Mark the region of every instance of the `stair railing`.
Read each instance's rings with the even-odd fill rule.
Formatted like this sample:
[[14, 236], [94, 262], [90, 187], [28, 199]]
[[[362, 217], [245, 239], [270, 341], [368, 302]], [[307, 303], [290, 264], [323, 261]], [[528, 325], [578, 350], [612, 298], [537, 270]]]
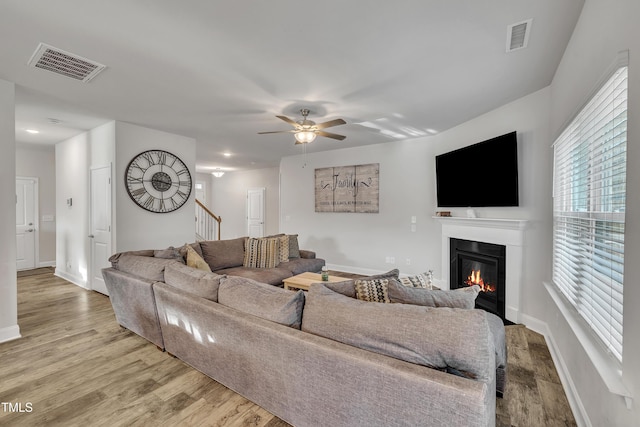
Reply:
[[220, 229], [222, 218], [211, 212], [203, 203], [196, 199], [196, 213], [195, 217], [196, 227], [196, 240], [200, 241], [205, 240], [220, 240], [221, 238]]

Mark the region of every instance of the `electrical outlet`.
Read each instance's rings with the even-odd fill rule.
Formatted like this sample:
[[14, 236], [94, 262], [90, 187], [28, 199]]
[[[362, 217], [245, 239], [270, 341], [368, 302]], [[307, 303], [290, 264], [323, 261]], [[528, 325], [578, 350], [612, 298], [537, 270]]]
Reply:
[[406, 265], [411, 265], [411, 259], [407, 258], [406, 261]]
[[385, 259], [385, 262], [388, 264], [395, 264], [395, 257], [389, 256], [388, 255]]

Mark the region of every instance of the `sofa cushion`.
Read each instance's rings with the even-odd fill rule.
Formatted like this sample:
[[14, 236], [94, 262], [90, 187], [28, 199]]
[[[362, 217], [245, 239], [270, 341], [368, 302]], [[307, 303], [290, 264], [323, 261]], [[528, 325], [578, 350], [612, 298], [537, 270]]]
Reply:
[[182, 262], [184, 261], [184, 259], [180, 253], [179, 249], [175, 248], [172, 246], [168, 247], [168, 248], [160, 250], [154, 250], [154, 257], [158, 258], [171, 259], [175, 259]]
[[122, 256], [129, 255], [135, 255], [147, 257], [154, 257], [155, 250], [139, 250], [135, 251], [131, 251], [121, 252], [111, 255], [108, 261], [111, 263], [113, 268], [117, 269], [117, 265], [119, 260]]
[[304, 258], [291, 258], [286, 262], [280, 263], [277, 267], [290, 271], [293, 275], [297, 275], [306, 272], [319, 272], [325, 264], [325, 260], [317, 258], [308, 259]]
[[475, 308], [475, 301], [480, 289], [478, 285], [452, 290], [434, 290], [422, 288], [414, 288], [405, 286], [394, 280], [389, 280], [388, 287], [389, 299], [394, 303], [400, 303], [418, 305], [432, 307], [444, 307], [470, 309]]
[[127, 254], [120, 256], [114, 268], [121, 271], [132, 274], [139, 277], [154, 281], [164, 281], [164, 275], [165, 267], [172, 264], [182, 265], [182, 263], [174, 259], [170, 259], [156, 258], [151, 256], [130, 255]]
[[475, 378], [484, 381], [491, 381], [495, 375], [495, 364], [493, 342], [491, 338], [485, 312], [481, 310], [468, 310], [449, 308], [436, 308], [402, 304], [378, 304], [362, 301], [344, 296], [329, 289], [322, 283], [311, 284], [308, 294], [307, 292], [301, 330], [364, 349], [420, 365], [441, 369], [449, 368], [468, 373]]
[[[356, 290], [355, 285], [356, 279], [339, 282], [332, 282], [325, 284], [328, 288], [343, 295], [348, 296], [352, 298], [356, 298]], [[386, 279], [398, 279], [399, 275], [399, 269], [393, 269], [388, 272], [361, 278], [361, 280]]]
[[211, 272], [210, 266], [206, 262], [192, 247], [187, 245], [186, 248], [186, 265], [193, 268], [209, 272]]
[[249, 279], [237, 277], [227, 277], [221, 280], [218, 295], [218, 303], [258, 317], [298, 329], [300, 329], [304, 300], [304, 291], [295, 292], [275, 287]]
[[212, 301], [217, 302], [218, 298], [218, 290], [221, 279], [226, 276], [193, 268], [182, 264], [176, 264], [174, 265], [169, 265], [165, 268], [164, 277], [164, 282], [174, 287]]
[[286, 235], [289, 239], [289, 258], [298, 258], [301, 256], [299, 247], [298, 236], [297, 234], [293, 234], [291, 235]]
[[357, 299], [369, 302], [390, 303], [388, 288], [389, 279], [373, 279], [367, 280], [359, 279], [355, 281], [356, 295]]
[[201, 247], [204, 260], [208, 263], [212, 271], [227, 268], [239, 266], [243, 265], [246, 237], [237, 238], [235, 239], [221, 240], [203, 241], [199, 243]]
[[232, 268], [217, 270], [216, 273], [221, 274], [226, 274], [230, 276], [236, 276], [254, 280], [259, 282], [282, 287], [283, 283], [283, 280], [293, 275], [290, 271], [284, 268], [272, 268], [268, 269], [243, 267], [236, 267]]
[[190, 243], [190, 244], [186, 243], [178, 249], [181, 255], [185, 261], [186, 262], [187, 247], [190, 247], [195, 250], [197, 254], [201, 257], [203, 257], [202, 249], [199, 242]]
[[257, 268], [274, 268], [281, 262], [280, 257], [280, 237], [274, 237], [272, 238], [250, 238], [246, 241], [243, 265], [244, 267]]

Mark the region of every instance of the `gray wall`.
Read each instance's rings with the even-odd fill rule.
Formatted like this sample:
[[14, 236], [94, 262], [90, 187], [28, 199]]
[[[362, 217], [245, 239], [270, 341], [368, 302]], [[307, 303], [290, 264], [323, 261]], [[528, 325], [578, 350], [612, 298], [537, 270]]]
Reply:
[[[55, 216], [56, 212], [55, 169], [55, 149], [53, 145], [49, 146], [20, 144], [16, 148], [16, 175], [22, 177], [31, 177], [38, 178], [39, 197], [38, 201], [39, 213], [39, 226], [38, 233], [39, 241], [38, 266], [54, 266], [56, 257], [56, 235]], [[42, 217], [46, 215], [54, 216], [54, 221], [42, 221]]]
[[[545, 309], [535, 314], [547, 321], [552, 338], [559, 350], [559, 355], [566, 366], [572, 385], [592, 426], [636, 426], [640, 425], [640, 339], [640, 290], [634, 272], [634, 267], [640, 264], [640, 172], [640, 30], [638, 23], [640, 15], [640, 3], [636, 0], [622, 0], [613, 2], [606, 0], [587, 0], [578, 23], [551, 85], [551, 104], [550, 113], [552, 136], [558, 135], [564, 125], [585, 102], [597, 83], [616, 58], [619, 51], [629, 50], [629, 87], [627, 150], [627, 185], [625, 247], [624, 314], [623, 361], [621, 369], [623, 383], [635, 399], [632, 410], [627, 409], [624, 398], [610, 392], [596, 369], [597, 364], [578, 340], [575, 333], [553, 302], [544, 303]], [[604, 356], [603, 362], [618, 376], [615, 365]]]
[[247, 190], [251, 188], [265, 188], [265, 235], [276, 234], [279, 229], [279, 171], [277, 167], [257, 170], [228, 172], [219, 178], [211, 177], [211, 196], [210, 209], [217, 215], [222, 216], [221, 235], [223, 239], [239, 237], [248, 235], [246, 218], [247, 212]]
[[6, 202], [10, 202], [0, 210], [0, 241], [4, 243], [0, 244], [0, 342], [20, 337], [19, 328], [17, 322], [17, 296], [15, 226], [16, 221], [14, 204], [15, 196], [15, 84], [0, 79], [0, 147], [2, 151], [0, 158], [0, 197]]
[[114, 250], [121, 251], [152, 248], [159, 249], [195, 241], [195, 192], [193, 188], [188, 201], [176, 211], [161, 214], [148, 212], [135, 204], [126, 191], [124, 182], [125, 170], [130, 161], [141, 152], [152, 149], [166, 150], [178, 156], [189, 169], [193, 184], [196, 180], [195, 163], [196, 154], [195, 139], [121, 122], [116, 122], [116, 146], [115, 169], [113, 179], [115, 187], [116, 236]]
[[[529, 227], [526, 236], [528, 246], [536, 249], [528, 250], [525, 272], [527, 279], [524, 302], [529, 303], [527, 292], [534, 293], [540, 288], [545, 277], [539, 266], [549, 264], [545, 252], [550, 242], [540, 231], [549, 228], [551, 172], [548, 162], [550, 147], [548, 136], [548, 111], [549, 91], [544, 89], [436, 136], [369, 146], [309, 154], [304, 168], [304, 156], [287, 157], [281, 160], [281, 231], [299, 234], [301, 247], [313, 249], [334, 268], [366, 273], [399, 268], [402, 273], [419, 273], [433, 268], [437, 280], [441, 277], [441, 224], [431, 217], [436, 213], [435, 182], [435, 155], [512, 131], [517, 130], [519, 142], [520, 207], [508, 208], [476, 208], [478, 217], [528, 219]], [[380, 163], [380, 208], [378, 214], [334, 213], [316, 213], [314, 203], [314, 168]], [[466, 209], [449, 209], [456, 216], [464, 216]], [[411, 216], [417, 216], [416, 232], [411, 231]], [[394, 257], [396, 263], [385, 264], [386, 257]], [[470, 173], [469, 183], [474, 179]]]
[[[56, 273], [80, 286], [86, 286], [90, 259], [89, 230], [89, 179], [91, 167], [112, 165], [112, 252], [173, 246], [178, 246], [195, 240], [194, 211], [194, 196], [193, 192], [188, 202], [175, 212], [161, 214], [148, 212], [136, 205], [127, 194], [124, 182], [125, 169], [131, 159], [140, 152], [150, 149], [164, 149], [177, 155], [186, 163], [195, 181], [195, 139], [180, 136], [121, 122], [111, 122], [65, 141], [56, 144], [56, 214], [57, 218]], [[67, 198], [73, 198], [73, 205], [69, 208], [66, 203]]]

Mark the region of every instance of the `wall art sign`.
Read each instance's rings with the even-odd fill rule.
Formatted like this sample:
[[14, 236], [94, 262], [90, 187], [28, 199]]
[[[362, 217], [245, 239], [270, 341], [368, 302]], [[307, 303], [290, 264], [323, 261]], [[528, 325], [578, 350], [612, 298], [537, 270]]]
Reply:
[[332, 167], [315, 169], [315, 212], [322, 212], [379, 213], [379, 163], [369, 164], [338, 167]]

